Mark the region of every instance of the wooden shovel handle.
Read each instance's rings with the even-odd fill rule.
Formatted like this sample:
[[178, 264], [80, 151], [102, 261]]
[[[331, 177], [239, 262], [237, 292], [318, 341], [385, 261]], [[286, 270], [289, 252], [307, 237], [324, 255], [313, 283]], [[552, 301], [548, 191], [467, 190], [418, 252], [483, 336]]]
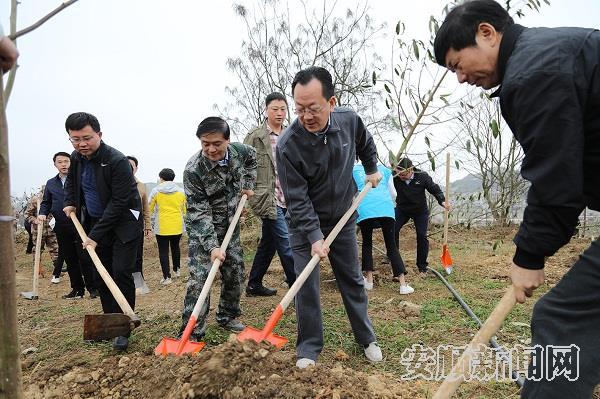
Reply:
[[446, 399], [451, 397], [455, 392], [464, 379], [465, 370], [468, 370], [469, 363], [472, 357], [473, 353], [479, 349], [481, 345], [486, 345], [499, 329], [506, 318], [516, 304], [516, 299], [514, 289], [511, 285], [503, 297], [472, 340], [437, 391], [434, 395], [432, 399]]
[[[38, 295], [39, 280], [41, 257], [41, 247], [43, 232], [43, 222], [37, 221], [36, 227], [37, 231], [35, 247], [34, 260], [33, 282], [33, 286], [32, 291], [33, 295], [37, 297]], [[37, 211], [36, 215], [39, 215], [40, 205], [41, 207], [41, 202], [38, 198], [37, 203]]]
[[[118, 287], [106, 269], [97, 255], [94, 249], [88, 246], [86, 248], [98, 272], [123, 312], [133, 320], [139, 320], [135, 313]], [[74, 212], [71, 212], [69, 216], [72, 220], [83, 242], [89, 238], [88, 237]]]
[[[450, 174], [450, 153], [447, 153], [446, 162], [446, 176], [445, 195], [445, 199], [447, 205], [449, 202]], [[449, 210], [444, 206], [444, 231], [443, 244], [448, 244], [448, 234], [449, 214]]]
[[[350, 207], [340, 219], [333, 229], [325, 239], [325, 246], [329, 247], [355, 211], [362, 200], [372, 187], [372, 183], [368, 181], [359, 194], [353, 201]], [[282, 310], [285, 310], [289, 305], [315, 267], [320, 262], [320, 257], [315, 254], [304, 269], [297, 277], [295, 282], [282, 299], [280, 303]]]

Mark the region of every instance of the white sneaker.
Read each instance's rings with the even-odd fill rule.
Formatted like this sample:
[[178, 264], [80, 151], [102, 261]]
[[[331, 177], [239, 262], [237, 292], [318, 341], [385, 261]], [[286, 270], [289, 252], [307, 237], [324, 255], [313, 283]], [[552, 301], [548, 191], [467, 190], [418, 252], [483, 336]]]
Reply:
[[383, 357], [382, 352], [380, 348], [376, 342], [371, 342], [368, 346], [364, 348], [364, 351], [365, 355], [369, 361], [374, 362], [378, 362], [382, 361]]
[[163, 278], [160, 283], [163, 285], [168, 285], [172, 283], [172, 282], [171, 278]]
[[366, 290], [369, 291], [373, 289], [373, 283], [368, 282], [367, 278], [365, 277], [363, 277], [364, 281], [364, 285]]
[[413, 288], [407, 284], [405, 285], [401, 285], [400, 288], [400, 293], [401, 295], [405, 295], [410, 294], [414, 292], [414, 288]]
[[56, 284], [58, 284], [60, 281], [60, 277], [52, 276], [51, 283]]
[[180, 269], [179, 269], [175, 272], [175, 276], [178, 277], [180, 277], [181, 276], [180, 271]]
[[299, 369], [304, 369], [310, 366], [315, 366], [315, 361], [311, 359], [307, 358], [299, 358], [296, 363], [296, 367], [301, 368]]

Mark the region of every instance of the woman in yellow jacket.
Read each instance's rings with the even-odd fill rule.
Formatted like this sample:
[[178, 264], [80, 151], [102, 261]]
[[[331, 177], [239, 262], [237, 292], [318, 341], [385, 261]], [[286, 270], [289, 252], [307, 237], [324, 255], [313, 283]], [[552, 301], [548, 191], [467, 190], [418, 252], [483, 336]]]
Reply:
[[169, 264], [169, 247], [170, 245], [174, 273], [178, 278], [180, 275], [180, 253], [179, 242], [184, 229], [184, 216], [186, 212], [186, 198], [182, 188], [173, 182], [175, 175], [173, 169], [165, 168], [159, 173], [160, 183], [152, 190], [149, 200], [149, 207], [152, 218], [152, 225], [159, 249], [159, 257], [163, 275], [161, 284], [166, 285], [171, 283], [171, 276]]

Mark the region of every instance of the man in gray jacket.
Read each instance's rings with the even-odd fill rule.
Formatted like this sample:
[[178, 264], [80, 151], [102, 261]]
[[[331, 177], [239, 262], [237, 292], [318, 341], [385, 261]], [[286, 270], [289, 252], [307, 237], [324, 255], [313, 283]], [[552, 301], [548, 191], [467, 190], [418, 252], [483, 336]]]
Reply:
[[[376, 186], [381, 178], [376, 166], [377, 154], [375, 143], [357, 114], [346, 108], [335, 108], [336, 102], [331, 74], [323, 68], [313, 66], [297, 73], [292, 84], [292, 92], [298, 117], [286, 130], [277, 147], [277, 165], [279, 178], [287, 203], [288, 211], [286, 216], [290, 227], [290, 243], [292, 247], [296, 275], [300, 274], [313, 255], [329, 258], [356, 341], [363, 347], [366, 357], [373, 362], [382, 361], [382, 355], [367, 313], [368, 300], [358, 260], [358, 252], [355, 230], [355, 216], [351, 218], [342, 229], [331, 247], [325, 246], [323, 237], [329, 233], [351, 204], [357, 189], [352, 176], [353, 166], [357, 155], [361, 160], [367, 174], [366, 179]], [[296, 306], [298, 330], [297, 347], [297, 367], [304, 368], [314, 364], [323, 346], [323, 330], [320, 303], [320, 274], [317, 266], [308, 278], [296, 297]]]
[[285, 220], [286, 206], [285, 200], [276, 171], [275, 150], [278, 141], [283, 131], [288, 108], [287, 100], [283, 94], [275, 92], [268, 95], [265, 100], [266, 114], [266, 119], [264, 123], [250, 132], [244, 140], [244, 144], [250, 145], [256, 149], [258, 167], [255, 194], [249, 199], [249, 203], [255, 215], [261, 218], [262, 224], [262, 234], [249, 275], [246, 290], [247, 296], [271, 296], [276, 294], [277, 290], [263, 286], [263, 278], [276, 252], [279, 256], [286, 277], [286, 281], [290, 287], [295, 280], [294, 262], [289, 240], [288, 227]]

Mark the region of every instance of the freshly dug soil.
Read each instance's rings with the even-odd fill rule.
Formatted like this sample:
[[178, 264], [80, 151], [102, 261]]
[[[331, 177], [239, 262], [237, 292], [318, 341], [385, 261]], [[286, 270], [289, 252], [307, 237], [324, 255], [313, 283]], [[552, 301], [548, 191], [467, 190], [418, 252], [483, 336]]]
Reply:
[[302, 370], [296, 369], [292, 354], [276, 351], [267, 343], [258, 344], [252, 341], [238, 343], [233, 335], [228, 342], [222, 345], [205, 349], [197, 355], [161, 358], [150, 354], [135, 354], [105, 358], [98, 366], [82, 368], [77, 366], [71, 369], [53, 366], [38, 371], [35, 384], [28, 386], [25, 392], [26, 398], [145, 398], [232, 398], [414, 398], [422, 396], [422, 385], [414, 382], [403, 382], [390, 375], [370, 375], [340, 366], [330, 368], [317, 366]]

